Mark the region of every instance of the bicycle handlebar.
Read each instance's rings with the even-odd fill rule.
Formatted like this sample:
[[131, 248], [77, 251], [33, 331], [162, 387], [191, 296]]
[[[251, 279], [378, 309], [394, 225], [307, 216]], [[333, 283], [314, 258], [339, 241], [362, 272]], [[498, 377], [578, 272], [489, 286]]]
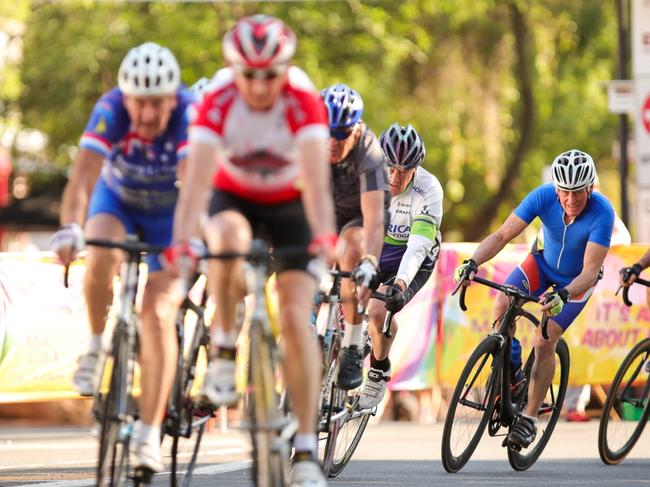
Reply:
[[[630, 307], [633, 303], [629, 299], [628, 293], [631, 285], [627, 285], [629, 286], [620, 286], [616, 293], [617, 295], [621, 288], [623, 288], [623, 293], [622, 298], [626, 306]], [[638, 277], [632, 284], [637, 283], [650, 288], [650, 281]]]
[[[494, 289], [501, 292], [510, 297], [527, 302], [543, 303], [543, 299], [529, 294], [513, 286], [500, 284], [490, 280], [482, 278], [475, 274], [474, 276], [465, 280], [470, 280]], [[460, 290], [459, 303], [462, 310], [466, 311], [465, 295], [467, 287], [464, 283], [465, 279], [461, 279], [452, 293], [453, 296]], [[545, 340], [549, 340], [548, 329], [548, 314], [544, 312], [540, 323], [541, 327], [542, 335]]]

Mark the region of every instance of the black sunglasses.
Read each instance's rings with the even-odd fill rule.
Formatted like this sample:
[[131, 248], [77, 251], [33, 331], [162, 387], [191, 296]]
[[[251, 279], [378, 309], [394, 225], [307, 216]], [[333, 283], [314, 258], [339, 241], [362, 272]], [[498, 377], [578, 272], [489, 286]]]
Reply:
[[330, 136], [338, 141], [342, 141], [347, 139], [353, 133], [354, 129], [354, 127], [352, 127], [348, 129], [331, 129], [330, 132]]
[[268, 81], [274, 80], [285, 71], [277, 68], [259, 69], [247, 68], [242, 70], [241, 69], [241, 73], [247, 80], [258, 79]]

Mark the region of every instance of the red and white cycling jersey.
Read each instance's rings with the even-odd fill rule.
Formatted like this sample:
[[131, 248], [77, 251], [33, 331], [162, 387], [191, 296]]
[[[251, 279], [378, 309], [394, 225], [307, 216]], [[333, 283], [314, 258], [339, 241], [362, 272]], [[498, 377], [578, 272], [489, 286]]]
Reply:
[[310, 139], [328, 140], [329, 134], [326, 110], [320, 97], [307, 75], [301, 69], [291, 66], [288, 72], [288, 80], [277, 100], [268, 111], [252, 111], [241, 96], [234, 82], [234, 74], [231, 68], [225, 68], [216, 73], [202, 101], [197, 108], [198, 112], [189, 132], [189, 142], [197, 141], [212, 144], [219, 149], [218, 165], [213, 182], [214, 188], [226, 191], [248, 200], [261, 203], [277, 203], [289, 201], [299, 197], [298, 180], [297, 147], [300, 142]]

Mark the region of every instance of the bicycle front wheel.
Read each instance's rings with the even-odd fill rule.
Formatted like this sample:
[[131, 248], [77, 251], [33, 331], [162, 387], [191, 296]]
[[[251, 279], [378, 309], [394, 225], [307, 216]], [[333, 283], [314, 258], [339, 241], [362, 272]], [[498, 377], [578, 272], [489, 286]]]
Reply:
[[120, 487], [126, 483], [129, 468], [128, 461], [132, 425], [129, 421], [128, 409], [132, 400], [129, 393], [130, 389], [129, 357], [128, 342], [126, 331], [126, 324], [118, 323], [114, 335], [112, 353], [107, 357], [105, 367], [111, 367], [111, 377], [102, 412], [101, 423], [101, 430], [97, 471], [97, 487]]
[[250, 340], [249, 381], [252, 390], [248, 397], [248, 405], [253, 454], [253, 470], [256, 487], [284, 487], [285, 469], [288, 462], [289, 444], [280, 437], [283, 423], [278, 394], [275, 385], [275, 361], [273, 353], [274, 345], [268, 342], [273, 339], [266, 336], [260, 323], [251, 323], [249, 335]]
[[612, 465], [620, 463], [630, 452], [640, 437], [647, 423], [650, 412], [650, 381], [649, 376], [650, 370], [650, 337], [638, 343], [627, 355], [616, 374], [608, 394], [600, 420], [598, 440], [599, 453], [602, 460], [605, 464]]
[[[553, 382], [549, 388], [538, 412], [537, 434], [535, 440], [524, 450], [518, 451], [508, 448], [508, 458], [512, 468], [518, 471], [526, 470], [536, 462], [547, 444], [559, 418], [567, 387], [570, 364], [569, 352], [567, 343], [561, 338], [556, 346], [555, 355], [556, 366]], [[525, 410], [528, 398], [528, 392], [534, 360], [534, 349], [528, 357], [524, 370], [525, 380], [514, 393], [517, 403], [517, 410], [520, 414]]]
[[371, 413], [358, 411], [359, 393], [361, 389], [353, 391], [342, 391], [332, 384], [332, 399], [330, 403], [331, 412], [345, 412], [341, 419], [330, 418], [328, 432], [324, 450], [324, 470], [328, 477], [336, 477], [341, 473], [350, 460], [360, 442], [369, 420]]
[[452, 473], [458, 472], [468, 461], [476, 448], [491, 416], [494, 406], [496, 375], [499, 371], [495, 364], [500, 348], [500, 340], [497, 336], [491, 335], [484, 338], [470, 356], [460, 376], [451, 399], [444, 426], [442, 441], [442, 458], [443, 466], [447, 472]]

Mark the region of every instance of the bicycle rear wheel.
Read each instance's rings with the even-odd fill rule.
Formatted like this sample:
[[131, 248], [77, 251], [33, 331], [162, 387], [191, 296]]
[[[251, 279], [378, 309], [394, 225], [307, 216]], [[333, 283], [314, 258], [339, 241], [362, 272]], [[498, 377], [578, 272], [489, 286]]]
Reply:
[[[171, 450], [171, 487], [189, 487], [195, 467], [201, 442], [207, 423], [213, 415], [212, 409], [198, 405], [192, 398], [192, 387], [194, 383], [196, 364], [202, 349], [207, 354], [207, 333], [201, 313], [199, 311], [191, 336], [189, 349], [185, 350], [183, 339], [179, 340], [179, 353], [185, 353], [179, 359], [179, 366], [172, 391], [172, 403], [170, 409], [172, 415], [168, 420], [165, 432], [172, 439]], [[180, 326], [186, 326], [185, 318], [188, 313], [188, 308], [179, 311]]]
[[[536, 462], [547, 444], [559, 418], [567, 387], [570, 364], [569, 351], [566, 341], [561, 338], [556, 347], [555, 353], [556, 367], [555, 377], [552, 384], [549, 388], [537, 415], [538, 421], [536, 438], [528, 448], [518, 451], [508, 448], [508, 458], [512, 468], [518, 471], [526, 470]], [[528, 391], [534, 358], [534, 349], [527, 359], [524, 369], [525, 380], [520, 389], [515, 391], [518, 413], [522, 413], [527, 405]]]
[[112, 351], [107, 357], [105, 367], [111, 367], [111, 377], [108, 391], [106, 395], [101, 420], [101, 430], [97, 471], [97, 486], [121, 487], [126, 484], [129, 468], [129, 446], [131, 437], [133, 416], [129, 413], [129, 408], [133, 401], [130, 395], [131, 374], [129, 370], [129, 358], [127, 327], [126, 323], [116, 323]]
[[470, 356], [460, 376], [451, 399], [444, 426], [442, 441], [442, 463], [446, 471], [452, 473], [458, 472], [468, 461], [476, 448], [486, 427], [495, 405], [495, 386], [500, 368], [495, 365], [500, 349], [500, 338], [494, 335], [489, 335], [482, 340]]
[[275, 384], [275, 359], [273, 353], [274, 344], [268, 342], [274, 338], [265, 336], [263, 326], [259, 323], [253, 322], [250, 326], [249, 337], [250, 341], [249, 382], [252, 390], [248, 397], [248, 405], [253, 454], [253, 473], [256, 487], [284, 487], [285, 471], [288, 462], [289, 444], [279, 436], [283, 427], [283, 420], [279, 404], [279, 399]]
[[610, 465], [618, 464], [629, 454], [641, 435], [647, 423], [650, 412], [650, 377], [650, 337], [638, 343], [627, 355], [616, 374], [608, 394], [600, 420], [598, 439], [599, 454], [604, 463]]

